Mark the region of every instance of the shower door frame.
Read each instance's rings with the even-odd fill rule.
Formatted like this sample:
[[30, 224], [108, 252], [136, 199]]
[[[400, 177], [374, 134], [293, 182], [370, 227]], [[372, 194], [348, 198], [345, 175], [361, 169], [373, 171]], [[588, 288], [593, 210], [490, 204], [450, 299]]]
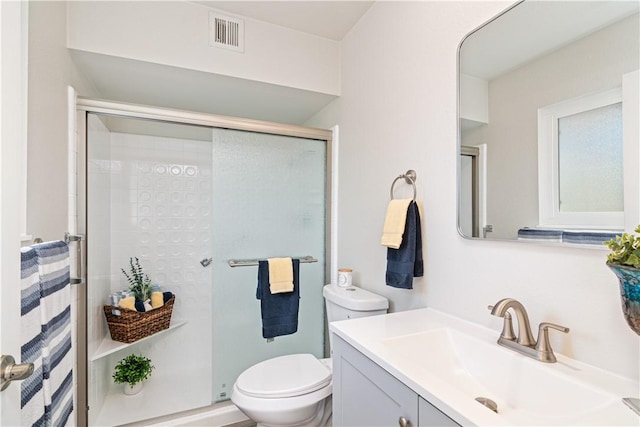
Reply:
[[[332, 250], [335, 243], [335, 235], [332, 229], [335, 225], [331, 215], [336, 213], [331, 204], [337, 199], [332, 189], [334, 163], [336, 159], [332, 147], [334, 140], [332, 130], [323, 129], [227, 116], [135, 104], [90, 98], [76, 97], [76, 111], [77, 157], [76, 172], [76, 185], [77, 229], [78, 233], [85, 236], [84, 249], [86, 254], [79, 259], [78, 273], [86, 278], [88, 241], [92, 237], [87, 235], [88, 167], [87, 146], [88, 142], [87, 117], [89, 113], [158, 121], [180, 124], [187, 124], [267, 134], [279, 135], [326, 141], [325, 230], [325, 279], [331, 280], [331, 272], [338, 267], [333, 265]], [[77, 359], [77, 423], [79, 427], [88, 426], [88, 392], [87, 301], [87, 279], [84, 286], [78, 286]]]

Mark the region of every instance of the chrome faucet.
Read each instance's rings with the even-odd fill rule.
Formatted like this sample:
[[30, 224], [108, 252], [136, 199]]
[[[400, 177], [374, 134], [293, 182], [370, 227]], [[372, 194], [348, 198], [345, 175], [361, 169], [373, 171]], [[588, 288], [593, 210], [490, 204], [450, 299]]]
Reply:
[[[569, 333], [569, 328], [559, 325], [547, 322], [540, 322], [537, 343], [533, 337], [527, 312], [523, 305], [517, 300], [510, 298], [506, 298], [499, 301], [493, 306], [489, 306], [492, 315], [504, 318], [503, 330], [497, 342], [498, 344], [509, 348], [524, 355], [546, 363], [552, 363], [556, 362], [556, 358], [550, 345], [548, 333], [549, 328], [555, 329], [565, 333]], [[518, 325], [518, 335], [516, 336], [513, 330], [512, 318], [508, 310], [511, 309], [515, 312]]]

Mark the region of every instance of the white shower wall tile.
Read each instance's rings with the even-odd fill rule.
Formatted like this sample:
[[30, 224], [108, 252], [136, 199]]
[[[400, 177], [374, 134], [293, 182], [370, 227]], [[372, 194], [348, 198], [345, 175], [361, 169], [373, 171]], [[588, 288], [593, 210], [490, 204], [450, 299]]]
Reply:
[[[169, 334], [133, 346], [132, 351], [144, 353], [152, 359], [155, 367], [154, 377], [169, 375], [177, 381], [189, 380], [199, 391], [201, 402], [177, 402], [174, 411], [188, 409], [194, 405], [202, 405], [211, 403], [212, 353], [211, 318], [212, 269], [205, 269], [198, 263], [201, 259], [211, 257], [211, 172], [212, 154], [211, 141], [190, 141], [171, 138], [113, 133], [112, 158], [110, 167], [111, 181], [111, 233], [111, 273], [109, 277], [111, 290], [126, 289], [128, 284], [120, 269], [128, 269], [130, 257], [138, 257], [142, 266], [153, 282], [177, 295], [171, 319], [187, 320], [187, 324]], [[198, 358], [190, 359], [190, 363], [176, 367], [175, 360], [182, 358], [185, 354], [199, 354]], [[103, 371], [96, 371], [95, 376], [105, 375]], [[107, 363], [114, 363], [115, 359], [108, 359]], [[161, 412], [169, 408], [157, 408]], [[204, 168], [209, 172], [202, 174]]]
[[[211, 141], [186, 141], [170, 138], [113, 133], [112, 159], [118, 162], [117, 172], [112, 168], [111, 191], [112, 213], [112, 272], [117, 279], [111, 286], [115, 290], [126, 286], [126, 281], [119, 269], [128, 265], [129, 258], [137, 256], [154, 283], [173, 291], [183, 286], [186, 280], [195, 282], [199, 276], [194, 273], [199, 265], [198, 260], [210, 256], [211, 174]], [[208, 273], [201, 277], [205, 282], [200, 285], [210, 286], [211, 279]], [[209, 174], [202, 174], [201, 169], [209, 169]]]

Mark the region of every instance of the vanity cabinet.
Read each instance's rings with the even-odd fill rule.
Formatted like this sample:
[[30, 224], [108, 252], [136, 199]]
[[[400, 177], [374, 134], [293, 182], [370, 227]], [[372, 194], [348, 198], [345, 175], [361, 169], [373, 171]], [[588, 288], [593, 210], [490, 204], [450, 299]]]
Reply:
[[333, 426], [424, 426], [457, 426], [459, 425], [404, 384], [335, 334], [333, 340]]
[[434, 426], [451, 427], [460, 427], [460, 425], [454, 421], [429, 402], [421, 397], [419, 397], [419, 406], [418, 410], [419, 414], [419, 418], [418, 427], [430, 427]]

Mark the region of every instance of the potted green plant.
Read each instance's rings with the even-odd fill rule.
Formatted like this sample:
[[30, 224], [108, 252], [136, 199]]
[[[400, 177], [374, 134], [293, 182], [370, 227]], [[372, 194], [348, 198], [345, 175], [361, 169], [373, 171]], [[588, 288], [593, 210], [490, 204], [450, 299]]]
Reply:
[[[619, 281], [623, 314], [628, 325], [636, 334], [640, 335], [640, 237], [632, 233], [624, 233], [605, 243], [609, 248], [610, 252], [607, 256], [607, 265], [614, 273], [617, 277]], [[634, 231], [640, 234], [640, 224]]]
[[128, 281], [130, 290], [134, 292], [135, 298], [144, 302], [150, 298], [152, 291], [152, 284], [150, 279], [146, 273], [144, 273], [137, 257], [132, 257], [129, 262], [130, 266], [130, 271], [128, 274], [124, 269], [120, 268]]
[[132, 354], [119, 361], [112, 376], [116, 384], [124, 383], [124, 393], [128, 395], [136, 394], [142, 390], [143, 381], [149, 378], [154, 367], [151, 363], [150, 359], [141, 355]]

